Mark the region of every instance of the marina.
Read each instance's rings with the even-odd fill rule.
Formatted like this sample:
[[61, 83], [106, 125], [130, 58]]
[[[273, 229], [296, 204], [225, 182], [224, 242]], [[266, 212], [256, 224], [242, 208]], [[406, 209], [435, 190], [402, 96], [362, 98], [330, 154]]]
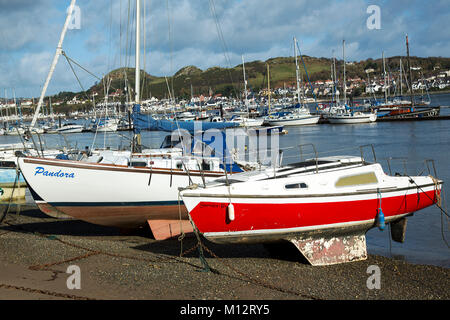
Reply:
[[[189, 64], [174, 74], [170, 55], [170, 77], [147, 74], [148, 6], [145, 0], [128, 1], [127, 20], [120, 1], [117, 61], [107, 60], [107, 73], [100, 78], [67, 55], [68, 41], [78, 14], [77, 0], [70, 1], [53, 59], [36, 103], [17, 97], [15, 88], [10, 99], [6, 88], [0, 109], [0, 270], [0, 299], [39, 299], [98, 300], [132, 299], [171, 300], [289, 300], [450, 299], [449, 213], [446, 200], [450, 178], [447, 151], [450, 147], [450, 93], [443, 91], [450, 83], [447, 58], [417, 58], [409, 52], [421, 49], [417, 39], [403, 36], [402, 56], [386, 58], [383, 50], [381, 60], [350, 61], [348, 55], [356, 55], [354, 43], [342, 39], [342, 60], [337, 59], [333, 48], [331, 59], [306, 56], [301, 52], [306, 46], [293, 37], [293, 56], [246, 62], [243, 54], [237, 67], [200, 69]], [[65, 58], [82, 91], [50, 95], [48, 90], [59, 75], [58, 59]], [[170, 310], [177, 315], [214, 314], [214, 309], [188, 305]], [[227, 48], [213, 0], [209, 4], [223, 50]], [[86, 90], [74, 66], [98, 80]], [[113, 40], [113, 1], [110, 5], [109, 54]], [[273, 308], [253, 305], [254, 314]], [[225, 313], [241, 310], [224, 305]], [[200, 94], [194, 96], [194, 82]]]
[[[392, 173], [405, 171], [405, 164], [408, 173], [412, 175], [419, 173], [424, 170], [424, 160], [417, 151], [422, 149], [427, 155], [426, 159], [434, 159], [439, 178], [445, 181], [450, 175], [445, 165], [440, 165], [446, 163], [446, 156], [437, 146], [449, 146], [447, 120], [425, 121], [376, 122], [371, 124], [342, 125], [320, 124], [309, 126], [294, 126], [289, 128], [289, 133], [280, 137], [280, 148], [283, 152], [283, 165], [298, 161], [300, 149], [294, 145], [312, 143], [316, 145], [319, 156], [329, 156], [337, 153], [352, 154], [356, 156], [360, 153], [359, 146], [365, 143], [369, 143], [374, 145], [378, 159], [386, 172], [390, 172], [387, 161], [390, 157], [394, 158], [390, 163]], [[430, 216], [418, 214], [414, 219], [419, 219], [419, 227], [410, 222], [408, 226], [407, 240], [416, 236], [422, 237], [423, 241], [420, 251], [409, 246], [409, 240], [402, 244], [392, 244], [393, 254], [411, 262], [419, 261], [448, 267], [449, 262], [445, 242], [443, 242], [440, 230], [441, 226], [439, 208], [426, 208], [424, 212], [435, 212]], [[386, 233], [374, 230], [368, 232], [368, 253], [372, 248], [375, 252], [390, 256], [389, 242]], [[109, 146], [117, 147], [122, 146], [132, 139], [132, 132], [124, 132], [119, 135], [112, 133], [106, 133], [104, 137], [98, 136], [95, 146], [102, 148], [105, 140]], [[154, 148], [159, 148], [162, 141], [167, 134], [159, 131], [142, 131], [142, 140], [147, 147]], [[72, 146], [76, 143], [80, 146], [91, 146], [94, 134], [90, 132], [72, 134], [66, 138]], [[66, 143], [60, 135], [43, 135], [48, 147], [55, 147]], [[441, 103], [448, 103], [449, 95], [443, 95], [435, 98]], [[18, 137], [5, 137], [6, 142], [11, 143], [17, 141]], [[444, 182], [444, 196], [447, 187]], [[417, 240], [410, 240], [417, 246]], [[443, 109], [443, 117], [448, 109]], [[29, 195], [28, 201], [33, 202]], [[428, 246], [422, 247], [426, 242]], [[413, 236], [408, 236], [411, 231]]]

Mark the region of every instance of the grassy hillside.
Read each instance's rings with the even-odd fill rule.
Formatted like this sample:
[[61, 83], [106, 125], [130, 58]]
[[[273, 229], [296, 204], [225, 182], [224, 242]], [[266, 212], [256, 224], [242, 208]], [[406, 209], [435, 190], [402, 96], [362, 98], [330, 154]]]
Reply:
[[[206, 70], [201, 70], [194, 66], [188, 66], [181, 69], [170, 78], [154, 77], [142, 71], [141, 80], [143, 84], [141, 89], [143, 100], [153, 96], [158, 98], [169, 97], [167, 83], [173, 90], [175, 96], [179, 98], [189, 98], [191, 94], [191, 87], [194, 95], [202, 94], [207, 95], [211, 92], [215, 94], [231, 95], [236, 96], [243, 90], [243, 74], [242, 65], [238, 65], [231, 68], [212, 67]], [[270, 68], [270, 84], [272, 88], [295, 85], [295, 62], [294, 57], [280, 57], [262, 61], [252, 61], [245, 64], [249, 88], [255, 91], [267, 87], [267, 63]], [[411, 66], [420, 67], [422, 71], [413, 73], [417, 79], [422, 74], [426, 77], [437, 72], [450, 69], [450, 58], [433, 57], [427, 58], [411, 57]], [[332, 59], [303, 56], [304, 62], [311, 81], [331, 79], [330, 72]], [[383, 64], [381, 59], [369, 59], [358, 62], [354, 61], [346, 66], [346, 73], [348, 78], [357, 78], [366, 79], [365, 69], [371, 68], [375, 70], [371, 77], [382, 75]], [[125, 74], [128, 81], [128, 87], [134, 92], [135, 72], [133, 68], [122, 68], [112, 71], [109, 75], [112, 80], [110, 92], [125, 88]], [[399, 63], [400, 57], [391, 57], [386, 59], [386, 71], [396, 72], [399, 70]], [[94, 90], [103, 96], [104, 88], [103, 81], [88, 89], [87, 94], [91, 95]], [[337, 60], [336, 65], [338, 75], [342, 80], [342, 60]], [[299, 59], [300, 70], [304, 81], [306, 81], [306, 74], [301, 60]], [[406, 58], [402, 56], [404, 68], [406, 71]]]

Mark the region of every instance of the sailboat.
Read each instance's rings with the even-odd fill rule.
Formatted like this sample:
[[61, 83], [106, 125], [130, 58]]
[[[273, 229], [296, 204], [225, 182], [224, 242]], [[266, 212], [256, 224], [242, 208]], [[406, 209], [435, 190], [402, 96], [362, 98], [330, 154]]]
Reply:
[[312, 115], [309, 110], [304, 104], [300, 96], [300, 82], [299, 75], [300, 77], [297, 55], [297, 42], [294, 36], [294, 51], [296, 70], [296, 77], [297, 89], [296, 93], [298, 104], [297, 103], [298, 108], [293, 112], [288, 112], [280, 113], [269, 115], [266, 119], [265, 123], [269, 125], [276, 126], [282, 126], [303, 125], [316, 124], [319, 122], [320, 116]]
[[242, 56], [243, 75], [244, 87], [244, 94], [245, 98], [244, 98], [247, 114], [244, 116], [233, 116], [233, 118], [229, 121], [239, 123], [240, 126], [247, 127], [257, 127], [262, 126], [264, 122], [264, 118], [251, 118], [250, 116], [249, 105], [247, 87], [247, 81], [246, 77], [245, 66], [244, 57]]
[[[219, 136], [210, 137], [209, 142], [215, 142], [215, 147], [207, 147], [201, 139], [194, 137], [194, 144], [189, 149], [182, 137], [181, 130], [177, 131], [179, 135], [177, 142], [178, 147], [169, 144], [170, 148], [142, 150], [140, 132], [142, 128], [139, 116], [143, 116], [140, 112], [140, 53], [141, 0], [136, 0], [136, 63], [135, 104], [133, 108], [134, 139], [131, 157], [122, 157], [121, 164], [101, 163], [100, 159], [94, 162], [36, 158], [31, 157], [19, 159], [19, 167], [39, 208], [45, 213], [53, 215], [62, 213], [87, 222], [101, 225], [124, 228], [136, 228], [149, 225], [156, 240], [160, 240], [172, 237], [184, 232], [193, 231], [185, 209], [178, 206], [178, 188], [193, 184], [204, 184], [211, 180], [223, 176], [224, 171], [237, 172], [243, 171], [231, 161], [226, 146], [217, 144], [220, 139], [225, 140], [222, 132]], [[196, 121], [172, 122], [175, 126], [182, 123], [192, 123]]]
[[406, 220], [408, 216], [417, 211], [435, 204], [439, 199], [443, 182], [431, 176], [390, 176], [385, 174], [380, 164], [376, 162], [367, 162], [363, 157], [345, 156], [319, 157], [278, 168], [271, 167], [261, 171], [235, 174], [232, 179], [216, 180], [205, 185], [186, 189], [181, 192], [182, 199], [196, 228], [206, 239], [219, 244], [240, 243], [260, 243], [291, 242], [312, 265], [328, 265], [363, 260], [367, 258], [365, 234], [371, 228], [378, 227], [383, 230], [386, 224], [390, 224], [393, 231], [392, 236], [395, 241], [403, 242], [406, 229]]
[[[410, 61], [408, 36], [406, 34], [406, 43], [407, 59], [409, 71], [409, 80], [407, 77], [407, 73], [404, 71], [405, 80], [408, 86], [410, 93], [410, 100], [405, 100], [390, 102], [386, 102], [383, 104], [377, 104], [372, 108], [380, 111], [380, 119], [410, 119], [428, 117], [437, 117], [440, 113], [440, 106], [432, 107], [428, 106], [432, 103], [428, 94], [428, 100], [423, 99], [423, 93], [421, 100], [417, 103], [414, 99], [413, 95], [411, 62]], [[400, 59], [400, 94], [402, 98], [402, 70], [403, 72], [402, 60]]]
[[329, 110], [325, 115], [325, 117], [330, 123], [335, 124], [349, 124], [366, 123], [375, 122], [377, 118], [377, 115], [375, 111], [371, 112], [354, 111], [352, 107], [347, 105], [346, 90], [346, 76], [345, 71], [346, 71], [345, 48], [345, 40], [343, 40], [343, 83], [344, 101], [344, 105], [339, 105], [331, 106]]

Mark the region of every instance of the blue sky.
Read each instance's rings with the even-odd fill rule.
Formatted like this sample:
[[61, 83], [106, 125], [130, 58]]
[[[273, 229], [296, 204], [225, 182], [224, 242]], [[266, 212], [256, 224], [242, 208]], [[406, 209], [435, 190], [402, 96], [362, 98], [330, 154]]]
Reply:
[[[350, 0], [342, 1], [308, 0], [174, 0], [158, 1], [142, 0], [146, 5], [145, 27], [146, 51], [145, 70], [151, 74], [160, 76], [171, 75], [185, 65], [194, 65], [202, 69], [215, 66], [230, 67], [241, 63], [241, 54], [246, 61], [265, 60], [272, 57], [293, 55], [292, 37], [297, 37], [303, 54], [320, 57], [331, 57], [334, 50], [339, 59], [342, 55], [341, 40], [346, 39], [346, 60], [358, 60], [381, 57], [383, 50], [387, 57], [405, 54], [405, 34], [409, 35], [411, 46], [411, 55], [426, 57], [437, 56], [449, 57], [450, 51], [450, 0], [417, 1], [413, 0], [380, 1]], [[45, 80], [66, 15], [70, 0], [0, 0], [0, 97], [4, 97], [4, 88], [10, 98], [14, 87], [17, 96], [37, 97]], [[134, 44], [131, 51], [126, 52], [128, 3], [133, 4], [130, 11], [134, 11], [134, 0], [77, 0], [81, 12], [80, 29], [69, 30], [63, 46], [67, 55], [100, 77], [112, 69], [123, 66], [134, 67]], [[62, 91], [79, 91], [80, 88], [65, 59], [61, 57], [47, 93], [52, 94]], [[369, 30], [366, 23], [370, 15], [366, 12], [368, 5], [376, 5], [380, 7], [381, 28]], [[88, 88], [97, 80], [77, 68], [83, 87]], [[128, 39], [134, 38], [134, 30], [129, 30]], [[223, 37], [219, 37], [218, 25]]]

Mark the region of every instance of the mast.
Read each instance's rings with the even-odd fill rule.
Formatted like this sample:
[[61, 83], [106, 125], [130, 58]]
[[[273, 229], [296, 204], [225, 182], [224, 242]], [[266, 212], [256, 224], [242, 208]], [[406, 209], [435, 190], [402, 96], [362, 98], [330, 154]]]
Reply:
[[135, 102], [136, 104], [140, 104], [140, 36], [141, 6], [141, 2], [140, 0], [136, 0], [136, 53], [135, 55], [136, 59], [135, 80]]
[[301, 104], [300, 97], [300, 86], [299, 73], [299, 69], [297, 55], [297, 48], [296, 39], [295, 37], [293, 38], [294, 42], [294, 53], [296, 69], [296, 76], [297, 94], [297, 99], [299, 104]]
[[332, 98], [330, 106], [332, 104], [333, 104], [334, 99], [335, 95], [334, 78], [333, 67], [333, 63], [331, 63], [330, 66], [331, 74], [330, 72], [331, 76], [331, 80], [333, 85], [332, 86]]
[[410, 58], [409, 49], [408, 35], [406, 35], [406, 43], [407, 55], [409, 71], [410, 77], [409, 76], [410, 86], [410, 90], [411, 104], [411, 108], [414, 109], [413, 89], [412, 84], [412, 75]]
[[267, 69], [268, 85], [268, 105], [269, 113], [270, 115], [271, 103], [271, 99], [270, 82], [270, 76], [269, 65], [267, 62]]
[[400, 57], [400, 96], [402, 96], [402, 80], [403, 82], [402, 75], [402, 60]]
[[343, 71], [343, 81], [344, 99], [344, 105], [348, 104], [347, 103], [346, 96], [346, 69], [345, 52], [345, 40], [343, 40], [343, 65], [344, 63]]
[[[135, 39], [136, 46], [135, 55], [136, 59], [135, 66], [135, 104], [132, 111], [133, 112], [135, 111], [140, 112], [140, 104], [141, 100], [140, 93], [140, 38], [141, 16], [141, 0], [136, 0], [136, 41]], [[134, 125], [134, 135], [132, 145], [132, 152], [141, 152], [142, 147], [140, 129], [138, 129]]]
[[67, 29], [72, 18], [72, 15], [76, 0], [72, 0], [70, 5], [64, 26], [57, 46], [55, 55], [46, 80], [43, 88], [41, 94], [38, 104], [29, 129], [31, 130], [34, 126], [37, 120], [48, 86], [52, 76], [57, 64], [59, 57], [62, 52], [62, 46]]
[[383, 68], [384, 84], [384, 89], [385, 103], [387, 103], [387, 94], [386, 77], [386, 73], [385, 62], [384, 51], [382, 52]]
[[334, 83], [333, 83], [335, 91], [335, 96], [336, 101], [335, 104], [337, 107], [337, 105], [339, 101], [339, 95], [337, 93], [337, 85], [338, 79], [336, 69], [336, 58], [333, 51], [333, 63], [334, 79]]
[[245, 67], [244, 58], [242, 54], [243, 75], [244, 79], [244, 90], [245, 100], [245, 104], [247, 108], [247, 115], [249, 118], [249, 110], [247, 98], [247, 83], [245, 69]]

